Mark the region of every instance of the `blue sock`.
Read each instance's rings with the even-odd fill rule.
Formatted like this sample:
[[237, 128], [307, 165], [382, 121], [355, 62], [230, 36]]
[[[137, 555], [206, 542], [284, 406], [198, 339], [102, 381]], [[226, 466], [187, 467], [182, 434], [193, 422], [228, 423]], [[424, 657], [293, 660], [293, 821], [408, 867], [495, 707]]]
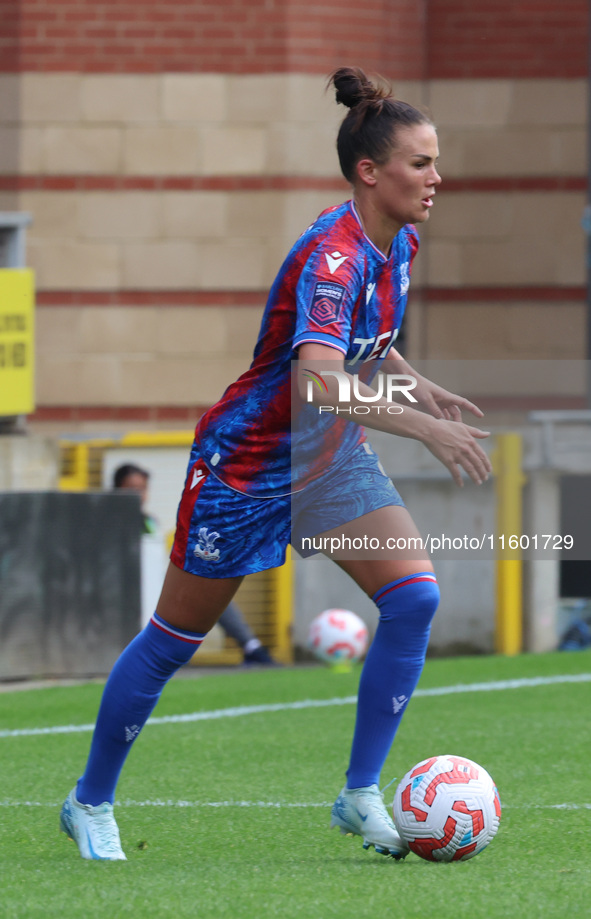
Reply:
[[363, 668], [359, 689], [356, 723], [349, 768], [347, 772], [347, 787], [357, 788], [379, 783], [380, 773], [389, 752], [406, 706], [418, 682], [423, 667], [429, 638], [431, 622], [439, 601], [439, 590], [435, 575], [429, 572], [421, 572], [386, 584], [373, 597], [380, 611], [378, 627]]
[[203, 640], [205, 635], [187, 632], [173, 627], [155, 613], [151, 620], [122, 653], [113, 668], [104, 689], [85, 772], [78, 783], [76, 795], [79, 802], [95, 806], [105, 802], [113, 803], [117, 781], [132, 744], [154, 708], [167, 681], [181, 666], [189, 661]]

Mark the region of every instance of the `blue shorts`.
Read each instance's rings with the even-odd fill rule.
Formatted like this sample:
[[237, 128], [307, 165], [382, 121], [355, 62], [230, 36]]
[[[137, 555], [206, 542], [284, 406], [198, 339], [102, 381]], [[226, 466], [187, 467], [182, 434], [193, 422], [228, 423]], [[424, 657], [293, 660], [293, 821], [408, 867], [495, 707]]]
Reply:
[[238, 492], [222, 483], [206, 466], [195, 444], [192, 450], [187, 477], [177, 516], [177, 527], [170, 559], [176, 566], [190, 573], [211, 578], [222, 578], [246, 575], [277, 567], [284, 563], [287, 544], [291, 543], [301, 556], [315, 555], [316, 549], [302, 550], [302, 538], [318, 535], [385, 506], [405, 506], [370, 445], [362, 442], [339, 466], [332, 466], [310, 485], [300, 492], [275, 498], [254, 498]]

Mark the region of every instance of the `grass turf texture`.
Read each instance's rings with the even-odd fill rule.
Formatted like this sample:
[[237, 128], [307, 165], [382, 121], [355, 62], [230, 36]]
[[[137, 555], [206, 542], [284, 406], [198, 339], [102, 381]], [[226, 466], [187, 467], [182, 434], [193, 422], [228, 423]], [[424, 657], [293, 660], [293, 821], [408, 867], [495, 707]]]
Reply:
[[[456, 919], [588, 917], [591, 899], [591, 795], [589, 791], [589, 683], [566, 683], [507, 690], [416, 698], [412, 701], [383, 774], [383, 785], [429, 755], [454, 752], [485, 765], [498, 785], [503, 806], [501, 829], [489, 848], [469, 862], [445, 865], [428, 863], [411, 854], [401, 864], [361, 849], [361, 840], [328, 832], [329, 806], [342, 785], [354, 720], [354, 705], [271, 712], [208, 721], [147, 726], [132, 751], [119, 786], [117, 816], [127, 863], [85, 862], [58, 828], [59, 805], [83, 768], [91, 733], [0, 737], [2, 874], [0, 909], [2, 919], [48, 919], [52, 917], [306, 917], [452, 916]], [[168, 686], [154, 715], [172, 715], [238, 706], [353, 696], [360, 673], [335, 674], [324, 668], [246, 672], [175, 679]], [[420, 688], [591, 672], [591, 652], [514, 657], [465, 658], [428, 661]], [[0, 694], [0, 730], [93, 722], [102, 686], [87, 684]], [[390, 803], [394, 785], [385, 794]]]

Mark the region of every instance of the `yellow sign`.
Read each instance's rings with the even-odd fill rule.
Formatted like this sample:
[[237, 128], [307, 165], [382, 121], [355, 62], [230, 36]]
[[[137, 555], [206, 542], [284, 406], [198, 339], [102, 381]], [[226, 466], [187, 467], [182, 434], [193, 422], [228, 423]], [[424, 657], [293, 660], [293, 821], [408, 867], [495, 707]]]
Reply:
[[34, 409], [34, 283], [33, 272], [29, 269], [0, 269], [0, 416], [8, 416], [31, 413]]

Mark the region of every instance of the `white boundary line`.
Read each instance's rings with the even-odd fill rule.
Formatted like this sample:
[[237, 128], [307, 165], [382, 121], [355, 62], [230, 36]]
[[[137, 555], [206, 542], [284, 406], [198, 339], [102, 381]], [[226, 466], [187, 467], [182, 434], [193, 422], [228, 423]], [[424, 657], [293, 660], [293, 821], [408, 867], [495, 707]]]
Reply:
[[[253, 801], [220, 801], [216, 802], [177, 800], [149, 800], [145, 801], [126, 800], [115, 802], [116, 806], [122, 808], [224, 808], [264, 808], [289, 809], [328, 808], [332, 807], [333, 802], [275, 802]], [[591, 803], [562, 803], [560, 804], [534, 805], [529, 804], [517, 805], [509, 805], [503, 804], [503, 810], [507, 809], [571, 810], [591, 810]], [[21, 807], [41, 807], [60, 808], [63, 802], [18, 801], [0, 800], [0, 808]]]
[[[324, 700], [308, 699], [294, 702], [234, 707], [186, 714], [149, 718], [147, 726], [184, 723], [240, 717], [256, 714], [356, 704], [357, 696], [349, 696]], [[569, 683], [582, 683], [591, 682], [591, 672], [582, 674], [549, 676], [467, 684], [458, 684], [453, 686], [417, 689], [413, 695], [413, 699], [418, 698], [468, 693], [510, 690]], [[93, 732], [94, 728], [93, 724], [67, 725], [39, 728], [28, 728], [8, 730], [0, 730], [0, 739], [46, 735]]]

